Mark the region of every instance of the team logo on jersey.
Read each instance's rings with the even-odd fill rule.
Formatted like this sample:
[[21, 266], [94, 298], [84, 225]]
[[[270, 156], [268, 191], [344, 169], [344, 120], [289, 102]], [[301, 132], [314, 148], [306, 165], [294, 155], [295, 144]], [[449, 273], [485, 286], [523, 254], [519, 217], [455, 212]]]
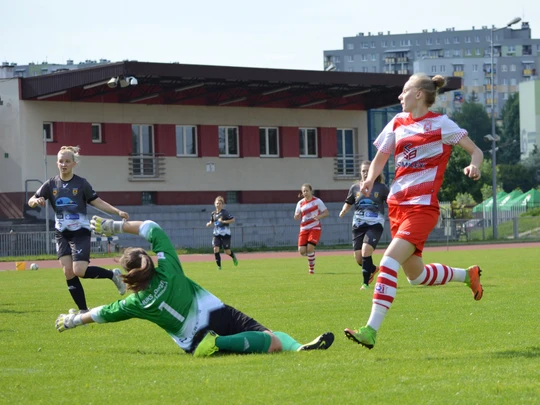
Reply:
[[414, 148], [412, 148], [412, 143], [410, 143], [404, 146], [404, 155], [405, 159], [410, 160], [416, 158], [417, 154], [417, 150]]
[[432, 122], [430, 121], [426, 121], [428, 122], [424, 123], [424, 131], [427, 132], [431, 131], [432, 129]]
[[58, 192], [57, 188], [53, 188], [52, 192], [54, 197], [55, 196], [56, 196]]
[[361, 193], [359, 192], [357, 192], [355, 196], [357, 200], [358, 199], [361, 197]]
[[379, 192], [374, 192], [374, 197], [377, 198], [378, 198], [379, 194]]
[[78, 188], [73, 188], [72, 191], [72, 193], [74, 196], [78, 194]]

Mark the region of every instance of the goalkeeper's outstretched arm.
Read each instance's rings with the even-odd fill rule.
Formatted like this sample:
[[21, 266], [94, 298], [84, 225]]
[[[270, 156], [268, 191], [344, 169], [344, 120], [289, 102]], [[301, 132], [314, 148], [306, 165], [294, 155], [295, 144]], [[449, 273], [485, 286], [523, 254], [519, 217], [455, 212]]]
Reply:
[[139, 229], [143, 222], [141, 221], [115, 221], [111, 219], [107, 219], [97, 216], [93, 216], [90, 222], [91, 230], [97, 234], [105, 236], [110, 236], [123, 233], [137, 234], [139, 233]]

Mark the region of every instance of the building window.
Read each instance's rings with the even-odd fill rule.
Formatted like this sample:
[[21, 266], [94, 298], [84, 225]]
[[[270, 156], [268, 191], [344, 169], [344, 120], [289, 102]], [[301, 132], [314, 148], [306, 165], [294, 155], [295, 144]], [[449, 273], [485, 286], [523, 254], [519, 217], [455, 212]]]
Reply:
[[51, 122], [44, 122], [43, 125], [43, 136], [46, 142], [52, 142], [53, 140], [53, 123]]
[[420, 46], [420, 40], [417, 39], [416, 42], [416, 46]]
[[475, 42], [478, 43], [480, 42], [480, 37], [479, 36], [475, 36]]
[[466, 36], [465, 39], [465, 43], [471, 43], [471, 38], [470, 36]]
[[516, 51], [516, 46], [514, 45], [509, 45], [508, 48], [507, 52], [510, 53], [515, 53]]
[[317, 157], [317, 133], [316, 129], [312, 128], [299, 128], [299, 135], [300, 157]]
[[426, 45], [432, 45], [432, 38], [427, 38], [426, 41]]
[[453, 43], [455, 44], [459, 44], [460, 43], [459, 38], [460, 37], [454, 37], [453, 39]]
[[515, 86], [517, 81], [516, 80], [515, 78], [511, 78], [510, 80], [510, 84], [511, 86]]
[[508, 85], [508, 80], [507, 78], [503, 78], [502, 80], [502, 84], [504, 85]]
[[362, 47], [363, 49], [367, 49], [369, 48], [369, 44], [366, 42], [362, 42]]
[[240, 203], [240, 197], [239, 199], [240, 192], [238, 191], [227, 191], [226, 196], [226, 202], [227, 204], [231, 204]]
[[436, 45], [440, 45], [440, 38], [436, 38], [435, 43]]
[[501, 71], [503, 72], [507, 72], [508, 70], [508, 69], [507, 65], [503, 64], [501, 67]]
[[195, 126], [186, 126], [176, 125], [176, 156], [197, 156], [197, 132]]
[[391, 41], [391, 46], [394, 47], [396, 46], [396, 41], [394, 40]]
[[349, 67], [345, 69], [347, 70], [345, 71], [349, 72], [353, 72], [354, 71], [353, 67]]
[[371, 68], [373, 73], [376, 73], [377, 71], [377, 67], [376, 66], [372, 66], [372, 68]]
[[510, 71], [515, 72], [516, 70], [516, 66], [515, 64], [511, 64], [510, 67]]
[[450, 38], [445, 38], [444, 43], [446, 44], [450, 44]]
[[477, 48], [476, 51], [476, 55], [479, 56], [481, 55], [481, 49]]
[[362, 67], [362, 72], [367, 73], [368, 71], [368, 67]]
[[444, 65], [440, 65], [440, 72], [445, 72], [445, 70], [446, 66]]
[[381, 44], [382, 47], [385, 48], [388, 46], [388, 42], [385, 40], [386, 41], [382, 41]]
[[451, 53], [451, 51], [449, 50], [445, 50], [444, 53], [445, 57], [450, 57]]
[[279, 151], [278, 128], [273, 127], [271, 128], [259, 127], [260, 149], [260, 157], [279, 157]]
[[361, 57], [361, 61], [367, 61], [368, 59], [367, 55], [366, 54], [362, 54]]
[[239, 156], [238, 137], [238, 127], [219, 127], [218, 133], [219, 135], [219, 152], [220, 156], [228, 156], [235, 157]]
[[471, 49], [466, 49], [466, 56], [471, 56], [472, 54], [472, 53]]
[[376, 48], [376, 44], [375, 41], [371, 41], [370, 44], [371, 48]]
[[509, 94], [507, 93], [503, 93], [503, 100], [508, 100]]
[[437, 66], [433, 65], [432, 67], [431, 65], [431, 71], [432, 73], [436, 73], [437, 71]]
[[377, 54], [372, 54], [371, 56], [371, 60], [373, 61], [377, 61]]
[[101, 124], [99, 123], [92, 123], [92, 143], [102, 143], [102, 135]]
[[472, 71], [474, 72], [478, 72], [478, 64], [473, 64], [472, 67]]
[[491, 41], [491, 37], [492, 36], [488, 35], [486, 37], [486, 42], [490, 43]]
[[459, 49], [454, 49], [453, 54], [456, 58], [457, 57], [461, 56], [461, 50]]
[[347, 46], [347, 50], [354, 50], [354, 44], [352, 43], [348, 43]]
[[145, 191], [141, 192], [141, 204], [144, 205], [155, 205], [156, 201], [156, 192], [150, 192]]
[[354, 62], [354, 55], [347, 55], [347, 62]]
[[478, 86], [478, 79], [473, 79], [473, 86]]

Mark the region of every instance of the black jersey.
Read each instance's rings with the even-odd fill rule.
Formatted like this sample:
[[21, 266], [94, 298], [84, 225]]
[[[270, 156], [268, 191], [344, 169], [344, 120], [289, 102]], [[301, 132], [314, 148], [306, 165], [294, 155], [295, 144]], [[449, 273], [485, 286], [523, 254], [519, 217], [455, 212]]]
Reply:
[[345, 202], [350, 205], [354, 205], [353, 229], [365, 224], [370, 225], [380, 224], [384, 226], [384, 204], [389, 193], [389, 189], [386, 185], [379, 182], [374, 182], [372, 190], [368, 198], [360, 192], [360, 184], [356, 183], [351, 186]]
[[229, 220], [234, 218], [227, 210], [223, 209], [218, 213], [212, 211], [211, 220], [214, 224], [213, 234], [217, 236], [220, 235], [220, 236], [231, 235], [231, 231], [229, 225], [230, 224], [225, 224], [220, 221], [223, 220]]
[[55, 212], [55, 228], [60, 231], [68, 230], [73, 231], [83, 228], [90, 229], [90, 224], [87, 215], [87, 204], [99, 197], [85, 178], [75, 175], [68, 181], [63, 181], [58, 174], [44, 183], [38, 190], [35, 195], [37, 198], [42, 197], [49, 200]]

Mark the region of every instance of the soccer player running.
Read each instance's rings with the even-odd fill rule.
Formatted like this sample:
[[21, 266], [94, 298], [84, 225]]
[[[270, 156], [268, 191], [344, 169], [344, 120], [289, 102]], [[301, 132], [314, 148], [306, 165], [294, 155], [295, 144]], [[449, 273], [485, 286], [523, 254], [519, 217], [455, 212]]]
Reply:
[[339, 216], [341, 219], [354, 205], [355, 209], [352, 224], [352, 242], [355, 258], [357, 263], [362, 269], [363, 279], [362, 290], [368, 289], [375, 276], [378, 271], [378, 266], [373, 265], [372, 255], [377, 246], [383, 232], [385, 219], [384, 216], [384, 204], [389, 193], [388, 187], [382, 183], [382, 174], [379, 174], [374, 183], [371, 192], [367, 197], [360, 192], [361, 182], [366, 180], [371, 162], [367, 160], [361, 163], [361, 180], [351, 186]]
[[[87, 180], [73, 173], [73, 171], [80, 159], [80, 147], [62, 146], [57, 156], [58, 175], [46, 181], [28, 201], [30, 207], [40, 206], [45, 208], [45, 201], [49, 200], [55, 213], [55, 235], [57, 255], [67, 281], [68, 289], [79, 311], [83, 312], [88, 311], [84, 290], [79, 278], [102, 279], [111, 279], [121, 295], [125, 294], [126, 286], [122, 280], [120, 269], [109, 270], [98, 266], [89, 266], [91, 241], [90, 221], [87, 215], [87, 203], [102, 211], [129, 220], [129, 215], [106, 202], [99, 197]], [[74, 308], [71, 312], [78, 312]]]
[[223, 208], [225, 203], [223, 196], [218, 196], [215, 200], [214, 205], [216, 209], [211, 215], [211, 220], [205, 225], [208, 227], [214, 226], [213, 233], [213, 250], [218, 270], [222, 270], [221, 261], [220, 249], [223, 248], [225, 253], [231, 257], [235, 266], [238, 266], [238, 261], [234, 252], [230, 249], [231, 241], [231, 235], [230, 224], [235, 222], [235, 218], [225, 209]]
[[466, 269], [452, 267], [438, 263], [423, 265], [422, 251], [429, 234], [436, 225], [439, 217], [439, 208], [437, 196], [453, 146], [457, 144], [471, 155], [471, 162], [463, 171], [465, 175], [474, 180], [480, 179], [480, 168], [483, 158], [483, 153], [468, 136], [467, 131], [460, 128], [445, 115], [438, 114], [428, 111], [434, 102], [438, 89], [445, 85], [445, 80], [440, 74], [431, 78], [423, 74], [414, 74], [406, 83], [399, 97], [403, 111], [395, 116], [385, 127], [374, 143], [378, 151], [370, 167], [367, 179], [362, 183], [361, 191], [366, 197], [372, 193], [375, 179], [381, 173], [392, 152], [395, 158], [395, 177], [387, 200], [389, 212], [392, 240], [380, 262], [380, 270], [374, 290], [371, 314], [366, 325], [358, 330], [345, 329], [345, 335], [350, 339], [370, 349], [375, 345], [377, 333], [396, 296], [399, 266], [402, 267], [411, 285], [441, 285], [451, 282], [464, 282], [472, 291], [473, 298], [478, 301], [482, 298], [483, 290], [480, 280], [481, 270], [476, 264]]
[[335, 336], [330, 332], [324, 333], [308, 344], [302, 345], [285, 333], [271, 331], [252, 318], [230, 306], [226, 305], [218, 298], [185, 275], [177, 253], [169, 238], [157, 223], [150, 221], [115, 221], [94, 216], [91, 222], [94, 231], [107, 236], [120, 233], [138, 234], [151, 243], [151, 250], [157, 254], [157, 266], [143, 248], [127, 248], [120, 259], [121, 265], [127, 273], [122, 276], [128, 287], [134, 293], [121, 300], [95, 308], [84, 314], [60, 314], [56, 321], [56, 328], [60, 332], [85, 324], [117, 322], [135, 318], [144, 319], [154, 323], [166, 331], [180, 348], [196, 357], [210, 356], [217, 352], [224, 353], [268, 353], [282, 351], [301, 351], [330, 348]]
[[300, 227], [300, 231], [298, 239], [298, 250], [301, 256], [307, 256], [309, 268], [309, 274], [314, 274], [315, 264], [315, 248], [320, 239], [322, 230], [320, 220], [328, 216], [329, 213], [323, 201], [313, 195], [313, 189], [311, 184], [306, 183], [302, 185], [300, 197], [304, 197], [297, 203], [294, 216], [294, 220], [301, 220]]

